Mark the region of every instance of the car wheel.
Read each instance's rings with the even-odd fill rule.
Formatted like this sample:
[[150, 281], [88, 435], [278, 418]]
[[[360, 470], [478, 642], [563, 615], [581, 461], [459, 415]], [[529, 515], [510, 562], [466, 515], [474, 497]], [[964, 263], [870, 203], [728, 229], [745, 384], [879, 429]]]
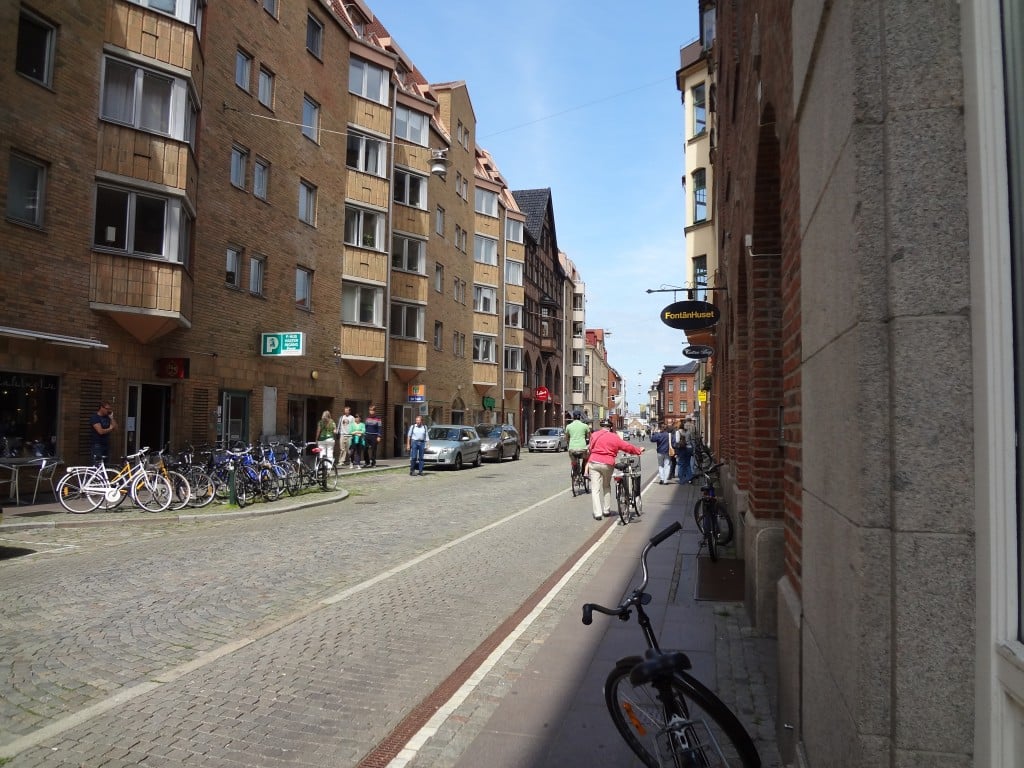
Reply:
[[463, 465], [463, 461], [461, 453], [456, 455], [453, 466], [454, 470], [458, 471], [462, 469]]
[[[482, 462], [482, 457], [480, 453], [478, 452], [476, 456], [476, 458], [473, 464], [474, 467], [477, 468], [481, 466]], [[500, 457], [499, 460], [500, 462]]]
[[518, 461], [520, 458], [520, 449], [517, 447], [512, 457], [514, 461]]
[[528, 450], [530, 453], [534, 452], [534, 449], [533, 448], [529, 448]]

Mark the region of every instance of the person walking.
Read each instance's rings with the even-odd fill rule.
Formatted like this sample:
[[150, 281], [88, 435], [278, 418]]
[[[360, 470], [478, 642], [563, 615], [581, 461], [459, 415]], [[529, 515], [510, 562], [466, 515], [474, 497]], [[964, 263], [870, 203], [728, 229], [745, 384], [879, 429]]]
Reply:
[[429, 440], [427, 427], [423, 425], [422, 416], [416, 415], [414, 424], [408, 429], [406, 440], [406, 449], [410, 456], [410, 476], [417, 475], [422, 476], [423, 474], [425, 448]]
[[361, 415], [357, 413], [353, 415], [353, 421], [350, 431], [350, 455], [353, 468], [360, 468], [363, 454], [366, 445], [365, 432], [365, 426], [361, 419]]
[[375, 406], [370, 406], [367, 417], [364, 422], [365, 432], [365, 445], [363, 461], [364, 468], [375, 467], [377, 464], [377, 456], [378, 448], [383, 436], [383, 421], [377, 416]]
[[584, 471], [588, 471], [591, 479], [592, 513], [595, 520], [602, 520], [605, 514], [611, 513], [611, 480], [614, 464], [620, 451], [635, 455], [644, 453], [644, 448], [636, 446], [620, 438], [611, 428], [611, 420], [605, 419], [600, 422], [600, 428], [591, 435], [589, 443], [589, 459]]
[[650, 441], [657, 444], [658, 472], [659, 484], [666, 484], [668, 480], [669, 470], [669, 451], [670, 447], [671, 433], [665, 431], [657, 426], [651, 436]]
[[337, 426], [329, 410], [324, 410], [317, 425], [316, 432], [316, 441], [320, 451], [320, 455], [333, 466], [335, 459], [335, 434], [337, 430]]
[[581, 420], [573, 412], [570, 422], [565, 431], [568, 437], [568, 452], [572, 466], [584, 465], [586, 461], [587, 449], [591, 432], [590, 426]]
[[337, 429], [336, 438], [338, 442], [339, 454], [338, 460], [339, 466], [351, 465], [350, 449], [351, 429], [354, 420], [350, 412], [350, 407], [346, 406], [343, 409], [343, 413], [337, 423]]
[[679, 435], [677, 452], [679, 467], [679, 480], [680, 484], [692, 484], [694, 473], [692, 465], [693, 453], [693, 436], [692, 429], [693, 423], [691, 419], [687, 419], [684, 427], [679, 430]]
[[110, 454], [110, 433], [116, 429], [118, 424], [113, 414], [113, 409], [108, 401], [103, 401], [96, 413], [91, 416], [89, 422], [91, 432], [90, 447], [93, 463], [98, 464], [106, 461]]
[[669, 464], [668, 481], [676, 477], [678, 462], [678, 457], [676, 445], [677, 441], [677, 432], [674, 420], [669, 420], [666, 424], [666, 430], [670, 437], [669, 443], [668, 458]]

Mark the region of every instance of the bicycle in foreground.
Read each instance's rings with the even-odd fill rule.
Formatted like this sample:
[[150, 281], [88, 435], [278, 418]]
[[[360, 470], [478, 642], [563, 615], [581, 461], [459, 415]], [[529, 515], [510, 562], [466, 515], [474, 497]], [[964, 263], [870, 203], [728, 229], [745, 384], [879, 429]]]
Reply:
[[711, 561], [717, 561], [719, 547], [727, 545], [732, 541], [734, 534], [733, 524], [724, 504], [717, 498], [712, 473], [716, 472], [724, 463], [718, 463], [701, 470], [702, 480], [700, 491], [700, 497], [695, 503], [693, 513], [696, 526], [702, 537], [700, 547], [706, 546]]
[[570, 451], [570, 461], [571, 465], [570, 480], [572, 493], [574, 497], [581, 494], [590, 493], [591, 489], [590, 479], [584, 471], [588, 456], [587, 450], [579, 450], [577, 451]]
[[642, 514], [643, 504], [641, 490], [641, 469], [639, 456], [630, 456], [624, 460], [615, 462], [612, 480], [614, 485], [620, 524], [626, 525], [635, 518], [639, 519]]
[[57, 485], [56, 492], [59, 502], [67, 511], [78, 514], [91, 512], [102, 505], [104, 509], [111, 509], [121, 504], [126, 497], [130, 497], [135, 504], [146, 511], [161, 512], [167, 509], [173, 498], [173, 489], [170, 481], [161, 474], [146, 467], [144, 458], [149, 451], [148, 447], [126, 457], [124, 465], [118, 470], [106, 467], [102, 461], [98, 466], [71, 466]]
[[634, 611], [648, 647], [643, 656], [630, 656], [620, 659], [607, 677], [604, 690], [606, 703], [616, 728], [636, 755], [650, 768], [713, 768], [723, 766], [734, 768], [760, 768], [761, 762], [753, 741], [740, 721], [716, 695], [687, 672], [692, 664], [684, 652], [662, 651], [644, 606], [651, 602], [651, 595], [645, 592], [648, 581], [647, 558], [650, 550], [681, 530], [681, 523], [675, 522], [650, 539], [641, 552], [642, 581], [615, 609], [588, 602], [583, 607], [583, 624], [591, 625], [594, 611], [628, 621]]

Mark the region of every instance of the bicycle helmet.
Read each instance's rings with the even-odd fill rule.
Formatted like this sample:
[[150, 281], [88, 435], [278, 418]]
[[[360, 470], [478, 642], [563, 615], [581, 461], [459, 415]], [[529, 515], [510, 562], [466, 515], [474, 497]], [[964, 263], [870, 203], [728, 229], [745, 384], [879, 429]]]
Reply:
[[600, 427], [605, 428], [611, 428], [612, 424], [611, 420], [607, 419], [602, 419], [600, 422]]

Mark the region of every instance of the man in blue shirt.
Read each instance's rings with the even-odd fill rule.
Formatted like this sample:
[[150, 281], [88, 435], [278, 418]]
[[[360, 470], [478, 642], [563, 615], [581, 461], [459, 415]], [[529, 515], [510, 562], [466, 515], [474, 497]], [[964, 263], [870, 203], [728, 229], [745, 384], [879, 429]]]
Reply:
[[377, 463], [377, 455], [378, 447], [382, 440], [383, 434], [383, 429], [382, 420], [377, 416], [375, 406], [370, 405], [367, 416], [364, 421], [365, 433], [365, 437], [364, 468], [369, 467], [375, 467]]

